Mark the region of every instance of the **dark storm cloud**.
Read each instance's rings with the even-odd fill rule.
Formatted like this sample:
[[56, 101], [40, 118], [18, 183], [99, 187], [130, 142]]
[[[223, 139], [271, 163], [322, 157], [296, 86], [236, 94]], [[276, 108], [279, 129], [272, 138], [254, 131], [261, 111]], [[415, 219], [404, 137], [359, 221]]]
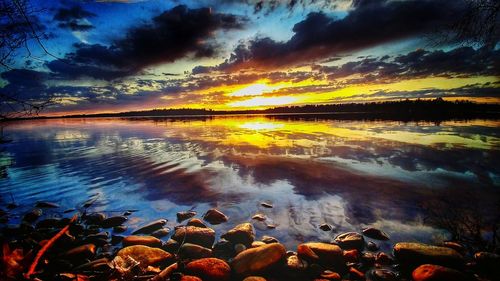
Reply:
[[365, 58], [361, 60], [349, 62], [339, 66], [313, 66], [312, 69], [325, 74], [331, 80], [348, 77], [352, 75], [362, 76], [353, 80], [352, 83], [373, 81], [384, 82], [394, 81], [395, 79], [433, 77], [467, 77], [485, 75], [490, 75], [495, 76], [500, 75], [500, 68], [498, 63], [500, 60], [500, 50], [492, 50], [487, 48], [475, 49], [471, 47], [460, 47], [446, 52], [442, 50], [430, 51], [421, 49], [402, 55], [396, 56], [392, 60], [386, 57], [376, 58]]
[[82, 76], [87, 76], [99, 79], [109, 80], [137, 73], [145, 67], [159, 63], [172, 62], [178, 59], [191, 55], [198, 58], [203, 57], [213, 57], [218, 51], [218, 45], [211, 40], [215, 31], [222, 30], [238, 29], [243, 27], [246, 19], [232, 14], [214, 13], [210, 8], [190, 9], [183, 5], [179, 5], [154, 17], [150, 23], [130, 28], [123, 38], [115, 40], [110, 46], [82, 44], [75, 45], [75, 52], [66, 55], [64, 59], [51, 61], [46, 65], [51, 71], [68, 78], [76, 78]]
[[304, 20], [294, 25], [292, 30], [294, 34], [291, 39], [285, 42], [279, 42], [267, 37], [253, 39], [236, 47], [231, 56], [225, 62], [210, 70], [225, 71], [244, 68], [273, 68], [288, 65], [294, 65], [338, 54], [346, 53], [397, 40], [403, 39], [446, 28], [452, 22], [463, 13], [462, 1], [441, 0], [403, 1], [365, 1], [356, 1], [346, 17], [337, 19], [322, 12], [313, 12], [308, 14]]
[[18, 99], [28, 100], [30, 101], [34, 99], [42, 99], [47, 96], [45, 91], [47, 87], [46, 87], [44, 83], [48, 76], [47, 73], [32, 70], [24, 69], [12, 69], [7, 71], [0, 74], [0, 77], [9, 83], [0, 89], [0, 95], [4, 95]]
[[95, 27], [86, 20], [88, 18], [97, 16], [95, 14], [85, 10], [80, 6], [74, 6], [70, 8], [60, 8], [55, 14], [53, 19], [59, 22], [58, 26], [62, 28], [66, 28], [75, 31], [87, 31]]

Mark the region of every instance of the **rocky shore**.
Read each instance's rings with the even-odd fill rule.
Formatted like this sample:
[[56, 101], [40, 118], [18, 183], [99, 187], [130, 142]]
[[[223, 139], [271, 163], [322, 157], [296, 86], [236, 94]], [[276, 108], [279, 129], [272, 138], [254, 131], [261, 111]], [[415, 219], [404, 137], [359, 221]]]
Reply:
[[[91, 212], [86, 204], [82, 210], [61, 211], [71, 217], [57, 218], [45, 215], [45, 209], [57, 209], [62, 207], [50, 202], [38, 202], [33, 210], [23, 214], [20, 224], [13, 225], [8, 223], [17, 206], [11, 204], [0, 210], [0, 241], [3, 245], [0, 280], [147, 280], [218, 281], [241, 280], [247, 281], [298, 280], [324, 281], [329, 280], [369, 280], [376, 281], [409, 280], [419, 281], [434, 280], [500, 280], [500, 256], [494, 253], [483, 252], [471, 253], [461, 244], [451, 241], [438, 245], [429, 245], [413, 242], [402, 242], [394, 244], [392, 253], [379, 251], [378, 241], [390, 241], [390, 236], [382, 230], [369, 228], [337, 235], [333, 241], [307, 241], [292, 249], [288, 249], [275, 238], [268, 236], [256, 237], [252, 222], [261, 218], [255, 215], [251, 221], [238, 224], [225, 233], [217, 233], [209, 225], [227, 223], [228, 217], [217, 209], [207, 210], [200, 219], [194, 211], [181, 212], [177, 214], [177, 226], [173, 229], [166, 228], [167, 218], [153, 221], [133, 230], [130, 235], [122, 235], [127, 230], [129, 218], [134, 216], [133, 210], [125, 211], [119, 215], [109, 216], [102, 212]], [[328, 224], [317, 226], [324, 231], [332, 231]]]

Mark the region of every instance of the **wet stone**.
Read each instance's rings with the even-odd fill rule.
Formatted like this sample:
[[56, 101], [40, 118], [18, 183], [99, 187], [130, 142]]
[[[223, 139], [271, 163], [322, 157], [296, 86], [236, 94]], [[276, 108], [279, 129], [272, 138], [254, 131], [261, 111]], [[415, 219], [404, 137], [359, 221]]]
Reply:
[[390, 270], [386, 269], [374, 269], [370, 271], [369, 271], [367, 275], [368, 275], [369, 279], [375, 281], [394, 281], [398, 280], [396, 273]]
[[212, 257], [212, 250], [201, 246], [199, 245], [189, 243], [185, 243], [180, 247], [179, 252], [179, 256], [183, 259], [196, 259]]
[[139, 228], [133, 232], [131, 233], [134, 234], [150, 234], [155, 231], [162, 228], [167, 222], [167, 220], [163, 219], [160, 219], [153, 221]]
[[176, 214], [177, 220], [179, 223], [187, 219], [189, 219], [193, 217], [198, 213], [194, 211], [187, 211], [185, 212], [179, 212]]
[[324, 223], [320, 225], [319, 228], [324, 231], [331, 231], [333, 229], [331, 225]]
[[83, 215], [83, 220], [87, 222], [89, 224], [100, 224], [106, 217], [107, 216], [103, 213], [97, 212], [99, 213], [91, 213], [84, 216]]
[[430, 264], [424, 264], [415, 269], [412, 273], [412, 277], [414, 281], [464, 281], [469, 280], [466, 275], [454, 269], [449, 268], [442, 266]]
[[127, 226], [123, 225], [121, 225], [113, 227], [113, 232], [118, 233], [122, 233], [126, 231], [127, 230]]
[[194, 226], [204, 228], [208, 227], [201, 221], [201, 220], [197, 218], [193, 218], [188, 221], [186, 225], [189, 226]]
[[163, 263], [167, 262], [173, 259], [173, 255], [167, 252], [157, 248], [154, 248], [142, 245], [135, 245], [133, 246], [129, 246], [122, 249], [118, 251], [117, 256], [123, 259], [127, 259], [127, 257], [131, 257], [136, 261], [141, 263], [141, 266], [147, 267], [148, 266], [154, 266]]
[[142, 245], [152, 247], [160, 247], [162, 246], [162, 242], [158, 238], [151, 236], [142, 236], [133, 235], [125, 237], [122, 241], [122, 243], [125, 247], [127, 246], [138, 245]]
[[90, 258], [95, 255], [96, 250], [96, 246], [92, 244], [84, 244], [86, 245], [79, 246], [75, 248], [71, 249], [61, 255], [63, 257], [71, 261], [82, 261], [82, 260]]
[[215, 231], [210, 228], [203, 228], [192, 226], [188, 226], [184, 227], [180, 227], [176, 229], [172, 237], [175, 241], [189, 243], [197, 244], [209, 248], [211, 248], [215, 240]]
[[415, 243], [404, 242], [398, 243], [394, 246], [394, 255], [399, 262], [410, 265], [419, 265], [427, 263], [453, 267], [462, 266], [464, 262], [463, 256], [455, 250], [450, 248], [444, 247], [427, 245], [422, 243]]
[[210, 209], [203, 215], [203, 219], [213, 225], [220, 224], [228, 221], [228, 217], [220, 211], [216, 209]]
[[370, 238], [378, 240], [388, 240], [390, 239], [388, 235], [386, 233], [379, 229], [371, 227], [370, 227], [362, 230], [362, 234]]
[[349, 232], [338, 235], [335, 239], [335, 242], [339, 244], [343, 249], [359, 249], [359, 250], [363, 249], [364, 245], [364, 239], [362, 235], [356, 232]]
[[100, 224], [101, 227], [106, 228], [110, 228], [121, 225], [126, 221], [127, 221], [127, 217], [123, 216], [113, 216], [115, 217], [110, 217], [106, 219], [103, 220]]
[[231, 278], [231, 269], [228, 264], [224, 261], [216, 258], [203, 258], [191, 262], [186, 265], [185, 270], [187, 274], [192, 275], [199, 277], [204, 281], [229, 281]]
[[235, 275], [241, 277], [245, 277], [253, 275], [258, 275], [266, 272], [278, 264], [284, 261], [286, 254], [286, 249], [282, 244], [276, 243], [266, 245], [255, 248], [248, 249], [238, 254], [232, 261], [231, 266]]
[[273, 208], [273, 205], [271, 203], [267, 202], [262, 202], [261, 205], [262, 206], [266, 208]]
[[233, 243], [234, 244], [242, 244], [248, 247], [249, 247], [254, 240], [255, 238], [254, 230], [252, 224], [248, 223], [244, 223], [238, 225], [221, 236], [221, 238], [223, 238]]
[[245, 250], [246, 250], [247, 247], [243, 244], [239, 243], [237, 244], [235, 244], [234, 247], [234, 252], [237, 254]]
[[267, 244], [274, 243], [279, 243], [279, 240], [274, 237], [270, 236], [264, 235], [261, 240], [263, 242]]
[[58, 227], [59, 225], [60, 219], [52, 218], [47, 218], [49, 219], [44, 219], [39, 221], [36, 225], [36, 228], [51, 228]]
[[257, 215], [256, 213], [253, 217], [252, 215], [252, 219], [259, 221], [265, 221], [267, 219], [266, 215], [259, 213]]
[[298, 245], [297, 252], [299, 257], [311, 263], [317, 263], [327, 267], [338, 268], [342, 268], [344, 265], [344, 261], [342, 249], [339, 246], [331, 244], [318, 242], [311, 242]]
[[166, 228], [163, 228], [159, 229], [151, 233], [151, 236], [158, 238], [161, 238], [166, 236], [170, 233], [170, 229]]

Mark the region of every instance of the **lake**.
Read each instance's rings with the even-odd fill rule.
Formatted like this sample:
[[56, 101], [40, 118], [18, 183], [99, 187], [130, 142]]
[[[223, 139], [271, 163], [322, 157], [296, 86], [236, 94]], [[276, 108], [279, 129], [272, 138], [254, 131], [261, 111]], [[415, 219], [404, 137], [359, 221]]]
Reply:
[[[105, 211], [108, 215], [121, 213], [130, 209], [136, 210], [127, 223], [131, 229], [153, 219], [166, 218], [171, 229], [176, 225], [175, 216], [178, 211], [195, 210], [200, 215], [213, 206], [229, 216], [229, 222], [214, 226], [217, 235], [241, 222], [252, 221], [259, 239], [262, 235], [274, 236], [290, 248], [303, 241], [321, 240], [330, 241], [336, 234], [369, 226], [381, 228], [391, 236], [391, 242], [404, 241], [434, 242], [446, 239], [448, 233], [428, 222], [424, 206], [437, 198], [457, 198], [467, 194], [474, 194], [464, 200], [481, 204], [481, 197], [499, 196], [500, 180], [500, 121], [484, 120], [428, 122], [364, 121], [335, 120], [324, 118], [244, 116], [228, 117], [103, 119], [59, 119], [18, 121], [5, 124], [4, 136], [13, 141], [1, 145], [0, 160], [0, 199], [4, 205], [14, 200], [20, 207], [15, 209], [20, 215], [40, 200], [55, 202], [66, 208], [81, 206], [88, 198], [97, 199], [89, 211]], [[268, 219], [262, 222], [250, 219], [257, 213], [263, 213]], [[333, 225], [333, 231], [327, 232], [317, 228], [322, 223]], [[48, 211], [47, 216], [65, 216], [59, 211]], [[9, 223], [19, 223], [19, 217], [12, 217]], [[263, 202], [272, 204], [273, 208], [262, 207]]]

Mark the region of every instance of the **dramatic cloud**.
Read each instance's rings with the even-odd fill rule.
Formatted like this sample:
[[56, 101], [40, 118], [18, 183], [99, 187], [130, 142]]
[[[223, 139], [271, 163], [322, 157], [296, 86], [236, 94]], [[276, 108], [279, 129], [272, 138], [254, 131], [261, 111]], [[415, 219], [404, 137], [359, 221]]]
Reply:
[[95, 14], [85, 10], [79, 6], [74, 6], [70, 8], [60, 8], [54, 16], [54, 20], [59, 22], [58, 26], [62, 28], [66, 28], [75, 31], [87, 31], [95, 27], [89, 22], [88, 22], [87, 18], [93, 17], [97, 16]]
[[212, 39], [214, 32], [219, 30], [241, 29], [246, 19], [231, 14], [213, 13], [210, 8], [190, 9], [182, 4], [153, 18], [151, 23], [134, 27], [129, 30], [124, 38], [116, 40], [109, 46], [82, 44], [75, 45], [75, 52], [68, 54], [64, 59], [51, 61], [46, 65], [51, 71], [68, 78], [74, 78], [82, 76], [88, 76], [98, 79], [110, 80], [136, 73], [148, 66], [160, 63], [173, 62], [178, 59], [191, 55], [198, 58], [215, 56], [219, 47]]
[[352, 8], [346, 17], [337, 19], [322, 12], [310, 12], [304, 20], [294, 25], [293, 30], [294, 34], [291, 39], [285, 42], [278, 42], [268, 37], [258, 38], [251, 40], [236, 47], [230, 58], [215, 68], [204, 69], [196, 68], [196, 72], [212, 70], [227, 71], [244, 68], [261, 68], [265, 69], [298, 64], [338, 54], [346, 53], [401, 39], [434, 31], [438, 28], [445, 29], [458, 17], [463, 13], [463, 3], [459, 1], [442, 0], [438, 1], [429, 0], [389, 1], [354, 1]]
[[362, 76], [356, 82], [362, 82], [379, 81], [377, 82], [399, 80], [405, 78], [442, 77], [467, 77], [483, 75], [488, 75], [495, 76], [500, 75], [500, 67], [498, 63], [500, 60], [500, 50], [491, 50], [487, 48], [483, 48], [475, 50], [471, 47], [460, 47], [447, 52], [442, 50], [430, 51], [419, 49], [404, 55], [397, 56], [391, 60], [386, 56], [379, 58], [365, 58], [361, 60], [349, 62], [339, 66], [313, 66], [313, 70], [327, 74], [329, 79], [333, 80], [348, 77], [353, 75]]

